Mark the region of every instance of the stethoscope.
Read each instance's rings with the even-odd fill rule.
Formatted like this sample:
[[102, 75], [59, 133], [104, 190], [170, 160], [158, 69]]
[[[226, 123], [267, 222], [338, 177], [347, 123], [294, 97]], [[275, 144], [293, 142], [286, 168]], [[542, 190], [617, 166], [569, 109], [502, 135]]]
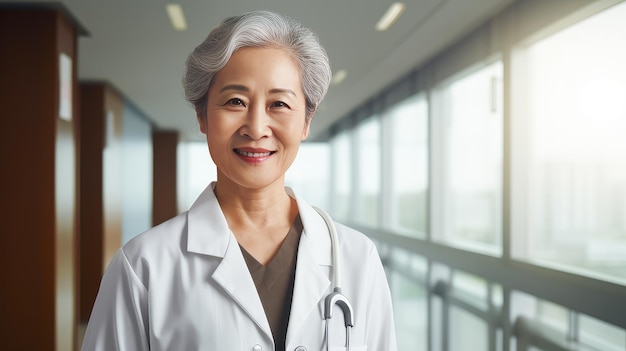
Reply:
[[328, 228], [331, 240], [331, 244], [333, 277], [333, 291], [325, 298], [324, 311], [326, 350], [330, 350], [329, 335], [329, 322], [332, 317], [333, 309], [335, 305], [339, 306], [343, 313], [346, 332], [346, 350], [350, 351], [350, 340], [351, 328], [354, 326], [353, 321], [353, 309], [350, 302], [341, 292], [340, 284], [339, 253], [339, 247], [336, 227], [328, 214], [324, 211], [315, 207], [314, 208], [324, 220]]

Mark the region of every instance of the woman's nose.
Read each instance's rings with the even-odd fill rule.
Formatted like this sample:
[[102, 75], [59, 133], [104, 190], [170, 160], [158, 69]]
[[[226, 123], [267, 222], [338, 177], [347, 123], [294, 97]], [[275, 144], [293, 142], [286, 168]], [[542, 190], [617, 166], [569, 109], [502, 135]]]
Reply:
[[248, 137], [253, 140], [258, 140], [271, 135], [271, 130], [269, 126], [270, 119], [264, 107], [255, 107], [249, 109], [246, 117], [245, 121], [240, 130], [240, 134]]

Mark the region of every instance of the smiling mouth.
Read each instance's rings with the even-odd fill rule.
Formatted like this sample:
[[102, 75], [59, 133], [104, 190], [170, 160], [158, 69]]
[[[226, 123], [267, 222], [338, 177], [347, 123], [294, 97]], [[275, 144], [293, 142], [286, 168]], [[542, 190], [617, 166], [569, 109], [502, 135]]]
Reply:
[[269, 156], [275, 152], [273, 151], [263, 152], [259, 153], [255, 152], [251, 152], [243, 151], [238, 149], [234, 149], [235, 152], [240, 155], [247, 157], [265, 157]]

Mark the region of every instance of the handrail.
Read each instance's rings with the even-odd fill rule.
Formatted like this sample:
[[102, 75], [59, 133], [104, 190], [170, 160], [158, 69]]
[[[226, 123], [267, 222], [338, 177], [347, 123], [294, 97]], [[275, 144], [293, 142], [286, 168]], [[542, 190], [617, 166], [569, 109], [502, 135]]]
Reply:
[[573, 343], [569, 343], [564, 337], [562, 338], [556, 337], [559, 333], [555, 331], [551, 331], [550, 327], [538, 322], [524, 316], [519, 316], [515, 321], [513, 327], [513, 334], [517, 340], [516, 351], [528, 351], [530, 346], [534, 346], [543, 349], [554, 351], [573, 351], [578, 349]]
[[536, 265], [518, 260], [492, 256], [468, 251], [424, 240], [398, 235], [387, 231], [365, 227], [350, 223], [349, 225], [361, 231], [381, 243], [406, 250], [432, 260], [483, 278], [491, 282], [497, 283], [510, 289], [524, 292], [545, 300], [550, 301], [622, 328], [626, 330], [626, 293], [626, 286], [614, 283]]

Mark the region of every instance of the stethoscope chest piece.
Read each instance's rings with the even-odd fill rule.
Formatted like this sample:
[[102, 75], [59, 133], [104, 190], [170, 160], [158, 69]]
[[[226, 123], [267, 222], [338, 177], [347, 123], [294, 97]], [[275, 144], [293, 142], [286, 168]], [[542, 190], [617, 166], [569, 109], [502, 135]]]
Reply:
[[335, 287], [333, 292], [326, 297], [325, 300], [324, 319], [332, 319], [333, 307], [335, 305], [339, 306], [343, 313], [344, 317], [344, 323], [346, 328], [354, 326], [353, 321], [353, 310], [351, 305], [347, 298], [341, 293], [341, 288]]
[[341, 288], [335, 287], [332, 293], [325, 298], [324, 313], [324, 317], [326, 324], [326, 334], [327, 350], [329, 350], [330, 337], [329, 334], [329, 322], [332, 318], [334, 306], [338, 306], [341, 310], [343, 314], [346, 334], [346, 350], [350, 351], [350, 340], [351, 330], [354, 325], [353, 318], [353, 309], [348, 299], [341, 293]]

